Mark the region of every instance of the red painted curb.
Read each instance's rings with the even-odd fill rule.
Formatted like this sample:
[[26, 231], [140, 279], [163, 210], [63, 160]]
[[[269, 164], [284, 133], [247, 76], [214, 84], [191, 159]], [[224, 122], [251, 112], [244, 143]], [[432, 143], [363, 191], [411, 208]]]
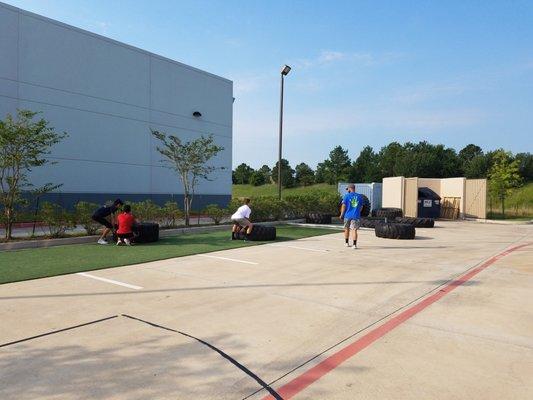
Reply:
[[[286, 400], [291, 398], [337, 367], [342, 363], [355, 355], [373, 343], [404, 322], [420, 312], [475, 276], [501, 258], [504, 257], [517, 250], [530, 245], [533, 243], [526, 243], [508, 249], [494, 256], [473, 269], [442, 287], [439, 291], [412, 306], [366, 334], [354, 342], [346, 346], [295, 378], [277, 390], [281, 397]], [[275, 399], [270, 395], [263, 398], [262, 400], [270, 400]]]

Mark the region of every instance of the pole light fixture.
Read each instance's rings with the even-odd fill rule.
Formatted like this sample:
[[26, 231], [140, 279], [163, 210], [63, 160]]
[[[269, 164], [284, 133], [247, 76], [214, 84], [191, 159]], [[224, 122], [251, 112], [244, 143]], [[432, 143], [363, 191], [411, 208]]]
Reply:
[[280, 102], [280, 109], [279, 132], [279, 145], [278, 168], [278, 196], [281, 201], [282, 181], [281, 183], [282, 155], [282, 139], [283, 117], [283, 108], [284, 86], [284, 77], [288, 75], [291, 70], [291, 67], [287, 65], [284, 65], [281, 70], [281, 79]]

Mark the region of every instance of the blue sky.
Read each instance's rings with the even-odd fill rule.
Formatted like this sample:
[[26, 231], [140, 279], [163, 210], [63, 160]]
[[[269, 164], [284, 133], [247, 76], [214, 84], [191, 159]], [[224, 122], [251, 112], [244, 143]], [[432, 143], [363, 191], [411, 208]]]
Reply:
[[286, 81], [284, 140], [284, 155], [293, 166], [302, 161], [314, 166], [327, 157], [330, 149], [339, 144], [348, 149], [353, 159], [366, 144], [378, 149], [393, 140], [402, 142], [426, 140], [432, 143], [441, 143], [458, 149], [471, 142], [487, 150], [503, 147], [514, 152], [533, 150], [533, 1], [273, 1], [243, 0], [239, 1], [107, 0], [2, 0], [8, 3], [171, 58], [234, 80], [234, 165], [245, 162], [257, 168], [265, 163], [272, 165], [277, 158], [279, 98], [279, 68], [286, 63], [294, 67]]

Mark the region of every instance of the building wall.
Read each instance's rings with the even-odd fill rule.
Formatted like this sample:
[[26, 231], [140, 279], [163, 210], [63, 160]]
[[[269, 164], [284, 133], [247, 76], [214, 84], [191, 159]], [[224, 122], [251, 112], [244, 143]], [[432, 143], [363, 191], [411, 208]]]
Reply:
[[403, 208], [404, 194], [404, 182], [405, 178], [400, 176], [401, 177], [388, 177], [383, 179], [382, 194], [382, 206], [385, 207]]
[[[0, 3], [0, 114], [1, 118], [19, 108], [42, 112], [42, 116], [58, 131], [65, 131], [70, 135], [54, 148], [50, 157], [56, 164], [36, 169], [31, 176], [32, 183], [39, 185], [49, 182], [63, 185], [59, 192], [47, 196], [67, 204], [83, 199], [101, 202], [118, 196], [134, 199], [150, 198], [160, 202], [170, 199], [181, 199], [183, 194], [182, 186], [174, 172], [162, 167], [150, 129], [157, 129], [177, 136], [186, 141], [195, 139], [204, 134], [214, 134], [215, 143], [225, 148], [211, 163], [216, 166], [226, 168], [211, 175], [211, 181], [201, 181], [197, 189], [197, 207], [209, 202], [224, 204], [231, 198], [232, 117], [233, 94], [231, 81], [145, 51]], [[191, 115], [195, 111], [202, 112], [202, 117], [196, 118]]]

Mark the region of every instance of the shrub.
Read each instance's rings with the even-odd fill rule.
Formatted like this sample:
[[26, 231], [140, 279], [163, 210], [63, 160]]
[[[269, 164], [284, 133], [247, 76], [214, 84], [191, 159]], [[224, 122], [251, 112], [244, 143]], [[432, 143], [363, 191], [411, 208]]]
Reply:
[[265, 184], [266, 182], [266, 178], [264, 174], [261, 171], [257, 170], [259, 171], [254, 171], [251, 175], [249, 179], [250, 184], [254, 186], [260, 186]]
[[203, 213], [205, 214], [214, 221], [215, 225], [218, 225], [221, 221], [228, 213], [229, 212], [225, 209], [221, 208], [216, 204], [209, 204], [204, 208]]
[[169, 228], [175, 228], [178, 224], [178, 220], [182, 218], [184, 214], [176, 202], [167, 201], [161, 209], [160, 215], [160, 219], [162, 227]]
[[[337, 215], [339, 212], [339, 207], [340, 197], [335, 193], [326, 193], [318, 191], [317, 192], [306, 194], [290, 195], [281, 200], [275, 197], [269, 196], [252, 198], [250, 206], [252, 210], [251, 219], [256, 222], [299, 218], [304, 218], [310, 213], [320, 213]], [[235, 210], [243, 204], [241, 199], [233, 198], [228, 207], [230, 211]]]
[[41, 206], [39, 213], [40, 218], [48, 228], [50, 237], [55, 238], [63, 237], [67, 230], [75, 227], [75, 217], [73, 213], [67, 211], [60, 206], [49, 202], [44, 202]]
[[88, 235], [95, 235], [100, 225], [92, 219], [93, 212], [99, 207], [97, 204], [81, 201], [76, 204], [75, 209], [75, 217], [76, 223], [82, 225]]
[[317, 198], [311, 195], [303, 194], [305, 195], [293, 195], [285, 197], [286, 207], [287, 212], [289, 213], [288, 218], [303, 218], [308, 214], [312, 212], [316, 212], [318, 202]]
[[132, 208], [132, 212], [135, 217], [139, 220], [143, 222], [157, 222], [161, 217], [162, 211], [161, 207], [156, 204], [149, 199], [144, 201], [134, 203], [130, 203]]
[[315, 212], [325, 213], [329, 214], [338, 215], [340, 211], [339, 208], [340, 196], [335, 193], [328, 193], [330, 194], [323, 193], [318, 200], [317, 208]]

